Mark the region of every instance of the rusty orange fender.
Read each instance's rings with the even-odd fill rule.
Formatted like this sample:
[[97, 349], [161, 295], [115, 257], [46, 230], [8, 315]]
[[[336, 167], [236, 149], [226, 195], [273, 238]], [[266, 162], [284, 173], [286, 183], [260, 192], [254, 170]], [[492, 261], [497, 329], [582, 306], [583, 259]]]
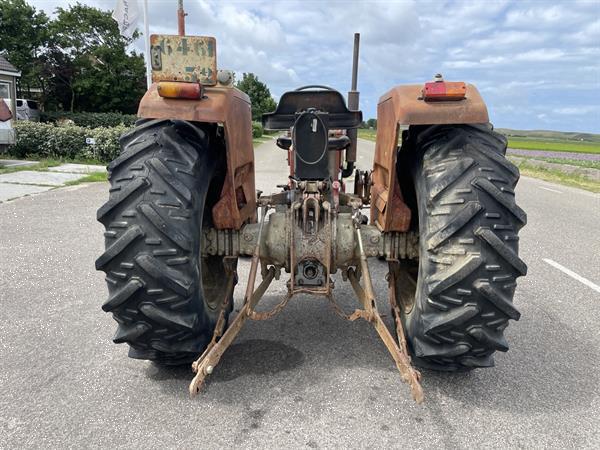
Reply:
[[447, 101], [425, 102], [422, 97], [423, 85], [408, 85], [395, 87], [382, 96], [379, 100], [377, 111], [377, 137], [372, 178], [370, 214], [372, 223], [376, 224], [381, 231], [408, 231], [411, 220], [411, 211], [405, 203], [398, 182], [396, 172], [396, 160], [401, 126], [418, 125], [484, 123], [489, 122], [486, 105], [475, 86], [466, 84], [465, 99], [457, 101]]
[[218, 229], [240, 229], [243, 224], [256, 221], [256, 201], [254, 167], [254, 158], [252, 138], [252, 119], [249, 96], [233, 87], [204, 87], [204, 97], [200, 100], [187, 100], [163, 98], [159, 96], [155, 82], [141, 100], [137, 115], [142, 118], [161, 119], [173, 119], [209, 123], [218, 123], [224, 126], [227, 158], [227, 172], [220, 198], [213, 208], [212, 213], [214, 226]]

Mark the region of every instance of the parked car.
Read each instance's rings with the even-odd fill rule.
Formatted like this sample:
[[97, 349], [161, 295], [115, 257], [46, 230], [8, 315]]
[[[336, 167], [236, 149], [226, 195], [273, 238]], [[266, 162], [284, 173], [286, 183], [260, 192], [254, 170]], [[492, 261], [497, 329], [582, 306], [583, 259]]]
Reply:
[[16, 99], [17, 119], [21, 120], [40, 121], [40, 113], [38, 105], [36, 101], [25, 99]]

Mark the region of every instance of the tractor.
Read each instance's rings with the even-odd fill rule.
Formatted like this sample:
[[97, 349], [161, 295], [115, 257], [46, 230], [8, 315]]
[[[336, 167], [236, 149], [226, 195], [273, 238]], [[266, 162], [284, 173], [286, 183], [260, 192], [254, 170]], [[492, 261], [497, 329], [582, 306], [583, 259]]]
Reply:
[[[250, 98], [233, 86], [233, 73], [217, 69], [215, 38], [185, 35], [180, 25], [180, 34], [151, 36], [152, 85], [141, 100], [135, 128], [121, 137], [121, 153], [108, 167], [110, 185], [108, 201], [97, 211], [97, 218], [105, 227], [105, 250], [96, 261], [96, 268], [105, 272], [109, 295], [101, 309], [112, 314], [118, 325], [113, 342], [129, 344], [129, 356], [166, 365], [191, 364], [195, 375], [189, 387], [191, 397], [197, 394], [247, 320], [267, 320], [281, 311], [292, 296], [300, 293], [325, 297], [344, 319], [370, 321], [384, 343], [416, 402], [423, 402], [420, 368], [447, 371], [464, 371], [494, 365], [493, 353], [509, 349], [503, 334], [510, 318], [518, 321], [520, 314], [513, 304], [517, 278], [528, 270], [518, 255], [519, 231], [526, 222], [526, 213], [514, 202], [519, 170], [505, 158], [507, 140], [490, 126], [486, 106], [475, 85], [445, 81], [441, 75], [421, 84], [395, 86], [380, 97], [377, 109], [377, 133], [373, 166], [367, 170], [356, 169], [357, 129], [363, 121], [358, 106], [357, 76], [359, 36], [355, 34], [352, 85], [347, 102], [340, 92], [326, 86], [304, 86], [281, 95], [275, 111], [263, 115], [264, 128], [283, 132], [276, 143], [287, 155], [290, 172], [277, 193], [256, 193]], [[393, 331], [389, 329], [378, 310], [368, 258], [382, 258], [388, 263], [387, 284]], [[337, 273], [352, 286], [360, 306], [348, 315], [335, 302], [332, 276]], [[287, 278], [287, 293], [273, 310], [261, 313], [255, 308], [273, 280], [283, 275]], [[249, 277], [237, 315], [232, 313], [239, 257], [251, 257]]]

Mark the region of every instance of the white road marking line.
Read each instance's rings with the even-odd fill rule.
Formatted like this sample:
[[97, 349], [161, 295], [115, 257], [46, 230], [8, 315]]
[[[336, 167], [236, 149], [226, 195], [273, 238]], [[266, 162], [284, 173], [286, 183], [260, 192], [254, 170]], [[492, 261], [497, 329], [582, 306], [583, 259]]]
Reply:
[[563, 192], [549, 188], [541, 186], [537, 186], [541, 189], [542, 189], [556, 193], [562, 194]]
[[583, 284], [600, 293], [600, 286], [599, 286], [585, 278], [572, 271], [568, 269], [556, 262], [550, 259], [543, 258], [543, 261], [552, 266], [560, 270]]

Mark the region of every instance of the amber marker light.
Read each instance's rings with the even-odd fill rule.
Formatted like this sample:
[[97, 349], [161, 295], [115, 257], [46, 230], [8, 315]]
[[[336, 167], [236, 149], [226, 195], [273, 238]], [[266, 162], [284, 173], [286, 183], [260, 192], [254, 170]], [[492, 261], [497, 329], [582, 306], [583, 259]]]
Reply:
[[426, 101], [455, 101], [464, 99], [466, 94], [466, 84], [462, 82], [433, 81], [435, 82], [426, 82], [423, 91], [423, 99]]
[[202, 98], [203, 92], [202, 85], [198, 83], [178, 82], [160, 81], [157, 86], [158, 95], [164, 98], [184, 99], [197, 100]]

